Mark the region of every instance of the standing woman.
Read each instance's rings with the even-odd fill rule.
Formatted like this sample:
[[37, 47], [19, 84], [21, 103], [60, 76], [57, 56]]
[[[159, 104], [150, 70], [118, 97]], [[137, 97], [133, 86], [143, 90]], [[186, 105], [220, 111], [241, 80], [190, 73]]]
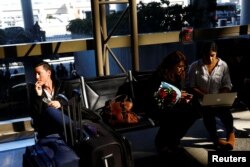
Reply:
[[[188, 73], [189, 87], [190, 87], [195, 97], [199, 99], [203, 98], [204, 95], [208, 93], [223, 93], [231, 91], [232, 87], [229, 70], [227, 63], [217, 56], [217, 46], [215, 42], [206, 42], [204, 45], [202, 58], [196, 61], [191, 64]], [[234, 148], [235, 141], [235, 137], [233, 123], [233, 117], [231, 113], [228, 108], [201, 108], [203, 117], [204, 124], [216, 148], [220, 149], [231, 150]], [[226, 140], [221, 139], [218, 137], [216, 125], [216, 117], [219, 117], [225, 127], [227, 136], [226, 135]]]
[[[158, 67], [146, 84], [147, 84], [147, 88], [145, 90], [145, 106], [145, 110], [150, 114], [155, 117], [155, 119], [159, 120], [159, 129], [156, 135], [155, 139], [155, 143], [156, 147], [159, 152], [174, 152], [180, 150], [180, 142], [182, 138], [186, 133], [191, 126], [199, 117], [198, 113], [194, 110], [191, 109], [190, 96], [185, 90], [185, 78], [187, 65], [187, 61], [185, 55], [180, 51], [174, 51], [165, 57], [162, 62]], [[179, 89], [180, 94], [180, 98], [174, 105], [170, 105], [165, 102], [160, 104], [165, 106], [159, 108], [159, 101], [157, 100], [155, 95], [158, 91], [162, 81], [168, 84], [170, 84]]]

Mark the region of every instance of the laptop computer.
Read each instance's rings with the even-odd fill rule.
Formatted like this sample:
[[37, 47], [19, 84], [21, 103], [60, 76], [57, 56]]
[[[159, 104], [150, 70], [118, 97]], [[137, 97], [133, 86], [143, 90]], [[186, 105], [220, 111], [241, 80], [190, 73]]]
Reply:
[[212, 94], [208, 94], [204, 95], [203, 99], [200, 102], [201, 106], [232, 106], [237, 96], [237, 92], [231, 92], [229, 93], [224, 93]]

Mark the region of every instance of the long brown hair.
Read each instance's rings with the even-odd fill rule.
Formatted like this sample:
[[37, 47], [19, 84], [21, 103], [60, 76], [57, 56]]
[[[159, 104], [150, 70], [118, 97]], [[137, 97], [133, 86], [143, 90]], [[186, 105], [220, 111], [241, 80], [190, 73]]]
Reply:
[[182, 52], [177, 50], [177, 51], [172, 52], [165, 57], [162, 62], [159, 66], [157, 70], [158, 70], [158, 75], [166, 80], [170, 82], [175, 83], [177, 79], [180, 80], [185, 80], [185, 72], [178, 78], [179, 77], [175, 75], [175, 68], [180, 62], [184, 62], [185, 66], [187, 66], [187, 61], [186, 57]]

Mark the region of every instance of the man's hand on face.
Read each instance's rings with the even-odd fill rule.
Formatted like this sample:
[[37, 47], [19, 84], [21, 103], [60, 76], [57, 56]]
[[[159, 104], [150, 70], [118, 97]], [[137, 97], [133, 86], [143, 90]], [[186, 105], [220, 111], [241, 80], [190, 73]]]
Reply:
[[38, 96], [41, 96], [42, 94], [42, 86], [41, 82], [37, 81], [35, 84], [35, 89]]

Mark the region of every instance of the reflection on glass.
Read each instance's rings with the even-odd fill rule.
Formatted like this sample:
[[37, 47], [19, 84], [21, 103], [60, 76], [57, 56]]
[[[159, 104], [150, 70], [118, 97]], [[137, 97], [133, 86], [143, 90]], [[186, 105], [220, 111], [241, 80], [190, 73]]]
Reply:
[[21, 62], [15, 63], [17, 62], [13, 63], [0, 64], [0, 112], [1, 110], [0, 116], [0, 120], [12, 119], [17, 118], [23, 117], [28, 115], [27, 104], [27, 92], [25, 79], [24, 68], [22, 63]]

